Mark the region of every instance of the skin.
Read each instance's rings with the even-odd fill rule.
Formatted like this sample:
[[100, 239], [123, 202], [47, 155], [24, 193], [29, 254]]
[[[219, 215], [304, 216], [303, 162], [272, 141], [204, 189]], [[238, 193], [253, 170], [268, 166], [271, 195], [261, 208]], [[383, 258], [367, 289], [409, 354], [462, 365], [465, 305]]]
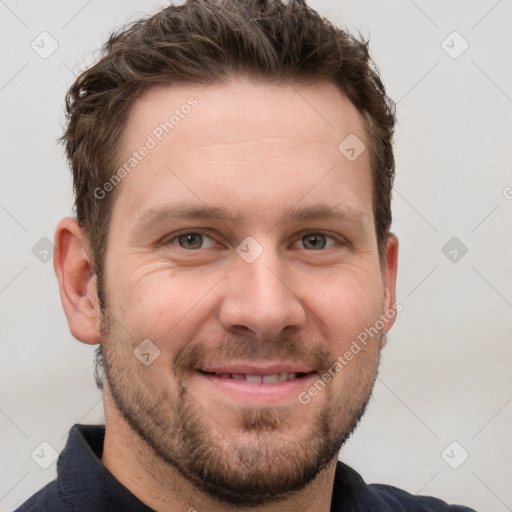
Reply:
[[[382, 267], [379, 261], [372, 204], [372, 183], [368, 150], [351, 163], [337, 147], [351, 133], [369, 146], [361, 114], [339, 90], [327, 82], [308, 87], [258, 84], [239, 79], [222, 84], [152, 88], [134, 103], [122, 142], [121, 161], [125, 161], [172, 111], [194, 96], [199, 104], [122, 181], [112, 216], [105, 262], [106, 277], [103, 291], [108, 306], [103, 315], [99, 308], [89, 242], [73, 218], [62, 219], [56, 230], [54, 264], [60, 287], [61, 298], [73, 336], [86, 344], [102, 343], [106, 360], [104, 397], [106, 433], [102, 462], [124, 486], [154, 510], [235, 511], [236, 498], [215, 495], [216, 490], [201, 483], [191, 461], [205, 465], [228, 482], [251, 486], [257, 481], [268, 486], [259, 498], [253, 488], [253, 503], [239, 501], [237, 510], [281, 511], [294, 510], [329, 512], [338, 450], [361, 417], [374, 384], [385, 334], [395, 320], [384, 316], [384, 328], [306, 405], [300, 404], [295, 393], [274, 400], [265, 395], [250, 401], [243, 395], [232, 396], [193, 368], [244, 361], [262, 365], [294, 361], [315, 370], [298, 385], [305, 392], [366, 327], [372, 326], [395, 303], [398, 239], [390, 234]], [[217, 218], [169, 219], [138, 231], [134, 228], [141, 213], [154, 206], [228, 206], [240, 215], [236, 222]], [[296, 221], [285, 216], [290, 210], [315, 206], [335, 207], [360, 213], [358, 220], [323, 218]], [[148, 367], [134, 356], [134, 350], [147, 338], [161, 353]], [[251, 264], [245, 261], [235, 249], [250, 235], [263, 251]], [[204, 232], [198, 249], [182, 248], [176, 232]], [[320, 248], [313, 248], [307, 236], [320, 232]], [[310, 472], [307, 481], [296, 481], [304, 467]]]

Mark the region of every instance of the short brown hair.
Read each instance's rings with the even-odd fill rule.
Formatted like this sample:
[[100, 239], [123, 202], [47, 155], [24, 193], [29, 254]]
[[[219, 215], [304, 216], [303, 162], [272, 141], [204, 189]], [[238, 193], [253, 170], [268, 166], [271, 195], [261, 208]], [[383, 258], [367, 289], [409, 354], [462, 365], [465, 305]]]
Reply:
[[150, 17], [138, 21], [115, 32], [103, 47], [101, 59], [77, 78], [66, 96], [67, 125], [62, 139], [73, 174], [77, 221], [89, 240], [98, 281], [98, 292], [102, 310], [105, 305], [102, 293], [103, 265], [111, 215], [120, 186], [116, 187], [104, 198], [98, 199], [94, 192], [113, 176], [117, 169], [120, 143], [127, 117], [135, 100], [150, 87], [156, 85], [221, 82], [231, 78], [242, 77], [273, 83], [296, 83], [313, 84], [327, 81], [333, 83], [346, 94], [365, 119], [372, 164], [373, 192], [373, 206], [379, 254], [382, 263], [391, 222], [391, 192], [394, 175], [392, 140], [395, 121], [394, 104], [387, 96], [379, 74], [369, 56], [368, 43], [335, 26], [306, 5], [305, 0], [290, 0], [287, 4], [280, 0], [188, 0], [184, 5], [168, 7]]

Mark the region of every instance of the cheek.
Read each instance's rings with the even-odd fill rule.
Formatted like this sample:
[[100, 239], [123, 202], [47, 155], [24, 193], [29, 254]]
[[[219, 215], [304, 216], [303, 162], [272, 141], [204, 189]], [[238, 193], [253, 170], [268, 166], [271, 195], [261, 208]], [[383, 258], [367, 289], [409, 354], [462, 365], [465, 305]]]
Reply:
[[329, 328], [325, 334], [328, 339], [332, 340], [332, 349], [338, 353], [344, 352], [348, 346], [361, 333], [375, 324], [380, 317], [382, 296], [381, 283], [378, 277], [364, 279], [352, 273], [340, 273], [324, 282], [317, 292], [315, 299], [311, 298], [310, 307], [314, 310], [315, 316], [321, 319]]
[[119, 290], [117, 299], [119, 310], [119, 315], [127, 325], [130, 332], [142, 339], [148, 338], [157, 343], [164, 342], [170, 339], [178, 341], [183, 338], [186, 330], [192, 332], [197, 323], [196, 318], [203, 313], [208, 306], [208, 297], [218, 278], [214, 278], [211, 273], [203, 278], [186, 274], [178, 275], [170, 269], [160, 269], [142, 274], [138, 272], [133, 274]]
[[341, 408], [340, 417], [347, 413], [356, 414], [371, 391], [380, 359], [381, 343], [381, 331], [375, 328], [376, 323], [380, 318], [381, 308], [380, 281], [358, 279], [353, 275], [340, 277], [330, 281], [317, 305], [317, 312], [321, 322], [329, 326], [323, 332], [331, 356], [335, 362], [330, 370], [335, 376], [332, 380], [332, 395]]

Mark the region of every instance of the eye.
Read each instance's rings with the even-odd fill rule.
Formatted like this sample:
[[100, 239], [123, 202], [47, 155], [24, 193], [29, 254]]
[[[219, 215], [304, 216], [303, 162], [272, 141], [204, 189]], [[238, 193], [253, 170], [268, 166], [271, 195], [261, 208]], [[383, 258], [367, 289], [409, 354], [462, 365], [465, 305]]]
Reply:
[[302, 237], [297, 243], [301, 242], [306, 249], [311, 250], [319, 250], [331, 247], [337, 243], [336, 239], [332, 236], [327, 235], [323, 233], [319, 233], [313, 232], [314, 233], [309, 233]]
[[189, 232], [178, 235], [168, 241], [169, 244], [174, 244], [177, 242], [180, 247], [184, 249], [194, 250], [211, 247], [215, 245], [215, 241], [207, 235], [199, 233], [193, 232]]

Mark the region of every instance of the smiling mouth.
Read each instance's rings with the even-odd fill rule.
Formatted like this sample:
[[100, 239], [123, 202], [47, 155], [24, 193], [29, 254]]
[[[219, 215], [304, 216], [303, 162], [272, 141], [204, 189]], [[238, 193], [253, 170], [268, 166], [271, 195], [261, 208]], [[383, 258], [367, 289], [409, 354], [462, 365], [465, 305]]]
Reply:
[[273, 384], [296, 380], [305, 377], [315, 372], [304, 373], [300, 372], [287, 372], [268, 375], [249, 374], [241, 373], [222, 373], [199, 370], [201, 374], [222, 379], [229, 379], [246, 382], [254, 384]]

